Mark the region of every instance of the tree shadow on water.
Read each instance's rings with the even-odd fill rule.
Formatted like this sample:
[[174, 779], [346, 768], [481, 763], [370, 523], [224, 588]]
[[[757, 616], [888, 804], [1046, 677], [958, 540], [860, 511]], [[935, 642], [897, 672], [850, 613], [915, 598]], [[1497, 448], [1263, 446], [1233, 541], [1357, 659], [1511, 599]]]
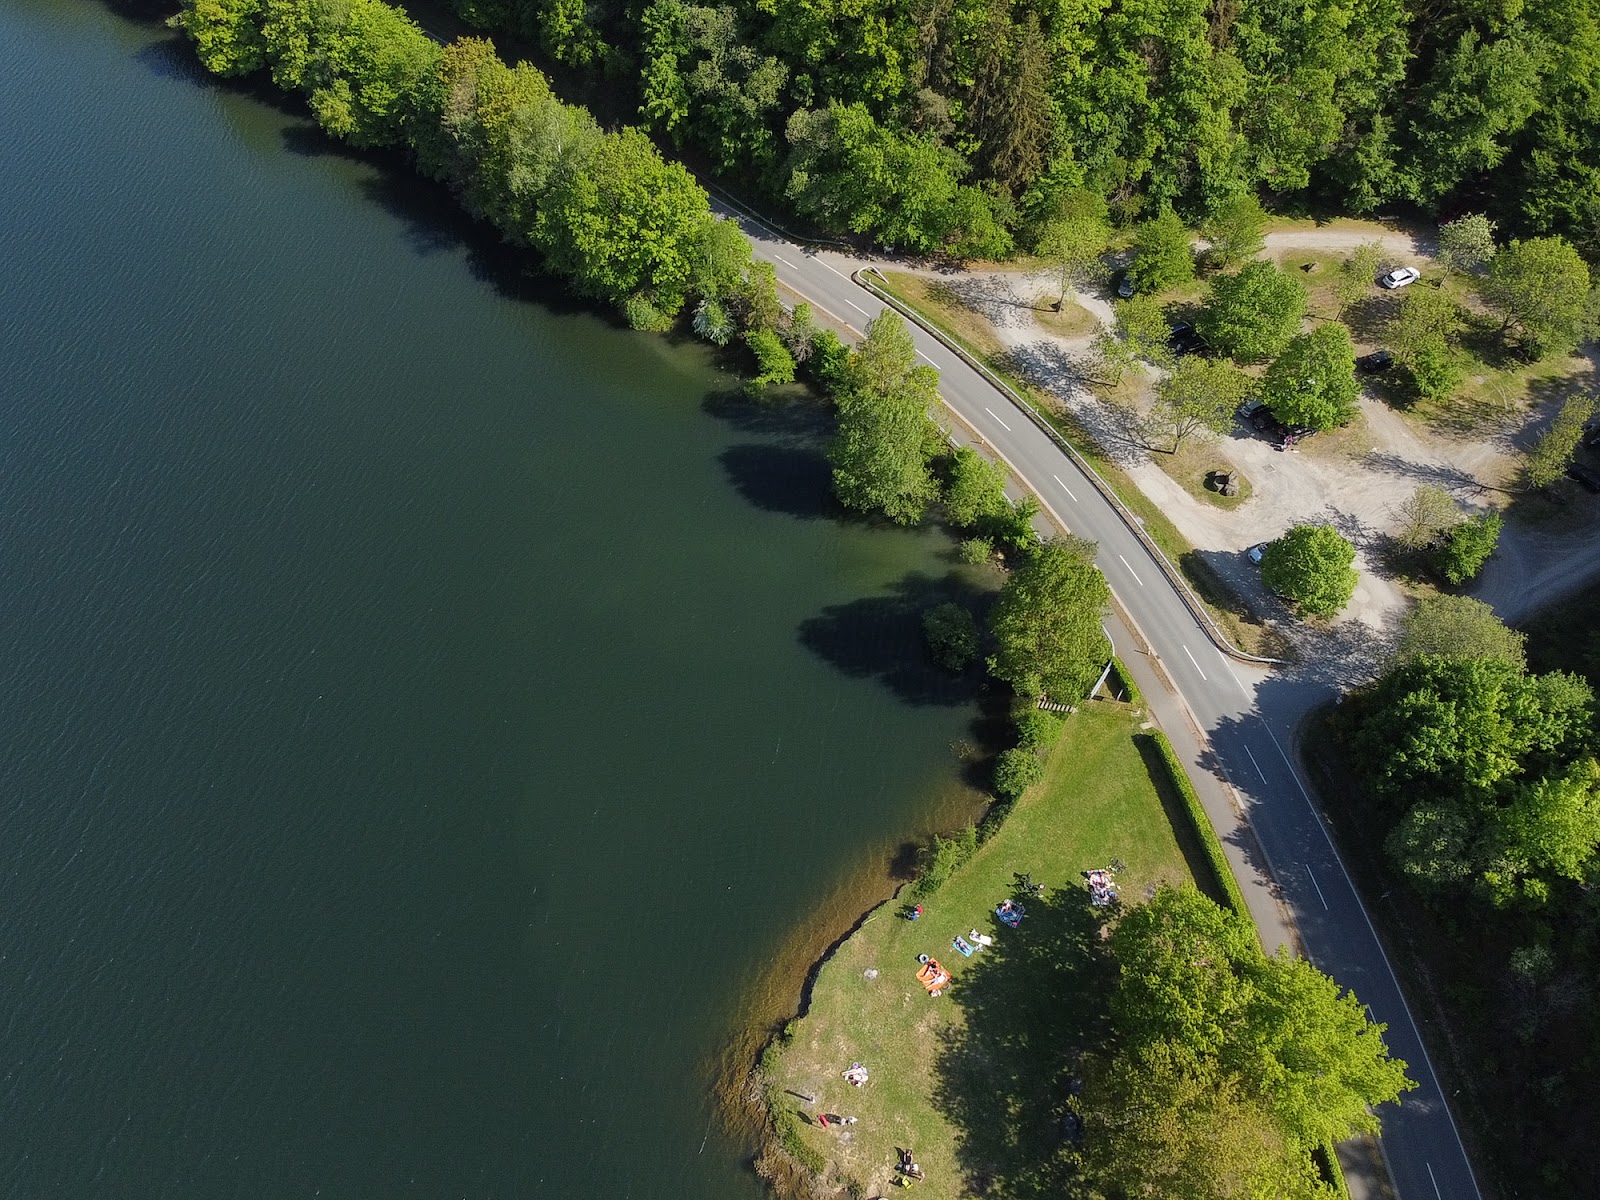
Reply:
[[1069, 1193], [1071, 1173], [1063, 1124], [1071, 1082], [1082, 1054], [1102, 1044], [1108, 1032], [1106, 1005], [1117, 975], [1100, 936], [1102, 924], [1112, 910], [1093, 908], [1084, 889], [1068, 886], [1026, 902], [1027, 914], [1021, 926], [1012, 931], [990, 916], [995, 945], [977, 956], [952, 991], [952, 1001], [963, 1010], [964, 1023], [949, 1032], [935, 1062], [935, 1106], [959, 1131], [956, 1151], [969, 1195], [1005, 1196], [1014, 1200], [1050, 1200]]
[[941, 578], [914, 571], [893, 584], [887, 592], [828, 607], [820, 614], [802, 622], [797, 633], [803, 646], [852, 678], [876, 678], [901, 700], [910, 704], [955, 706], [970, 703], [980, 685], [977, 671], [954, 675], [932, 663], [921, 627], [925, 610], [949, 601], [963, 604], [980, 618], [991, 597], [954, 571]]
[[831, 473], [827, 459], [818, 449], [765, 443], [747, 443], [727, 447], [718, 458], [734, 487], [745, 500], [759, 509], [805, 519], [816, 519], [836, 514], [837, 510], [831, 494]]

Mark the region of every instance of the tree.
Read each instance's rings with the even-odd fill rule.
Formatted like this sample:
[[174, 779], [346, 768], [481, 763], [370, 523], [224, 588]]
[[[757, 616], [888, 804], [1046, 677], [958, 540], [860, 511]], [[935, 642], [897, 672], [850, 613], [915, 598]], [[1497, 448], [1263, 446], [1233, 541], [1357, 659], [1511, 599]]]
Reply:
[[1450, 295], [1440, 289], [1413, 287], [1402, 297], [1396, 315], [1387, 328], [1388, 344], [1398, 363], [1408, 371], [1415, 389], [1420, 396], [1431, 399], [1442, 398], [1456, 387], [1462, 377], [1456, 341], [1465, 323], [1460, 308]]
[[1109, 658], [1110, 647], [1100, 623], [1111, 596], [1103, 577], [1093, 564], [1094, 544], [1075, 539], [1045, 544], [1038, 555], [1015, 571], [1002, 589], [990, 614], [990, 630], [997, 647], [988, 664], [992, 673], [1024, 696], [1048, 695], [1063, 703], [1085, 696]]
[[721, 302], [710, 297], [701, 300], [695, 309], [692, 326], [696, 334], [719, 346], [727, 345], [737, 331], [737, 323]]
[[261, 69], [266, 63], [266, 47], [261, 30], [261, 0], [186, 0], [181, 10], [170, 22], [190, 37], [201, 64], [211, 73], [228, 77], [244, 76]]
[[956, 672], [963, 671], [979, 654], [979, 631], [971, 611], [959, 603], [948, 602], [927, 610], [923, 616], [923, 631], [934, 661], [944, 668]]
[[1544, 489], [1560, 479], [1571, 462], [1581, 440], [1585, 426], [1596, 410], [1596, 397], [1573, 395], [1564, 401], [1551, 426], [1538, 440], [1528, 455], [1525, 468], [1528, 485], [1534, 489]]
[[1284, 348], [1299, 329], [1306, 310], [1306, 291], [1302, 283], [1272, 263], [1258, 260], [1247, 263], [1238, 273], [1219, 277], [1212, 283], [1210, 297], [1196, 323], [1199, 332], [1214, 350], [1240, 361], [1251, 362], [1271, 358]]
[[1170, 328], [1160, 303], [1154, 296], [1137, 295], [1129, 299], [1113, 301], [1115, 328], [1101, 328], [1094, 338], [1093, 347], [1095, 363], [1105, 382], [1113, 386], [1119, 383], [1128, 369], [1141, 359], [1160, 367], [1169, 367], [1175, 359], [1169, 344]]
[[961, 446], [950, 457], [943, 499], [945, 514], [956, 528], [968, 529], [1011, 508], [1004, 495], [1006, 476], [1002, 466], [980, 455], [971, 446]]
[[915, 524], [939, 492], [927, 464], [937, 442], [928, 412], [938, 403], [938, 377], [935, 369], [917, 363], [914, 343], [902, 318], [887, 309], [867, 325], [864, 341], [848, 358], [835, 398], [839, 429], [829, 451], [835, 493], [845, 506], [863, 511], [879, 511], [900, 524]]
[[1201, 226], [1201, 233], [1211, 245], [1206, 255], [1213, 265], [1225, 269], [1231, 269], [1254, 257], [1264, 249], [1267, 216], [1254, 193], [1243, 192], [1224, 200]]
[[1457, 524], [1448, 534], [1435, 555], [1436, 570], [1451, 584], [1459, 586], [1476, 576], [1496, 548], [1503, 521], [1499, 514], [1491, 511]]
[[1320, 325], [1309, 333], [1294, 335], [1268, 367], [1262, 381], [1262, 397], [1284, 423], [1320, 431], [1348, 421], [1355, 414], [1359, 385], [1355, 377], [1354, 349], [1346, 326], [1331, 322]]
[[1384, 249], [1382, 242], [1373, 241], [1359, 246], [1337, 266], [1335, 273], [1333, 288], [1340, 316], [1372, 290], [1383, 263]]
[[1458, 505], [1448, 490], [1438, 484], [1421, 484], [1396, 511], [1401, 523], [1395, 535], [1396, 541], [1409, 550], [1421, 550], [1436, 544], [1442, 536], [1463, 519]]
[[1054, 212], [1042, 227], [1036, 242], [1036, 253], [1051, 265], [1059, 284], [1058, 307], [1065, 302], [1066, 293], [1073, 285], [1089, 281], [1104, 272], [1101, 259], [1109, 243], [1111, 231], [1106, 203], [1098, 194], [1082, 190], [1065, 193], [1057, 203]]
[[1134, 238], [1134, 261], [1129, 273], [1139, 291], [1145, 293], [1159, 293], [1193, 278], [1195, 269], [1191, 233], [1177, 214], [1169, 208], [1163, 210], [1154, 218], [1138, 225]]
[[1488, 605], [1469, 597], [1441, 594], [1423, 597], [1401, 621], [1396, 662], [1412, 662], [1425, 655], [1493, 659], [1511, 664], [1519, 669], [1524, 668], [1526, 635], [1505, 625]]
[[1439, 231], [1437, 260], [1447, 273], [1469, 273], [1488, 263], [1494, 257], [1497, 248], [1495, 240], [1496, 224], [1482, 214], [1471, 213], [1441, 226]]
[[1171, 436], [1174, 454], [1190, 436], [1203, 432], [1221, 434], [1231, 427], [1237, 409], [1254, 386], [1254, 381], [1230, 362], [1190, 356], [1180, 360], [1171, 372], [1157, 383], [1153, 422]]
[[1330, 525], [1297, 525], [1265, 548], [1261, 563], [1262, 580], [1270, 589], [1294, 603], [1306, 615], [1320, 617], [1331, 616], [1345, 607], [1353, 595], [1358, 577], [1353, 565], [1355, 548]]
[[1020, 26], [1012, 26], [1008, 3], [992, 4], [988, 36], [973, 93], [975, 104], [974, 123], [980, 142], [978, 158], [988, 176], [1015, 193], [1033, 181], [1045, 166], [1045, 152], [1052, 130], [1048, 46], [1040, 28], [1038, 13], [1027, 11]]
[[1535, 361], [1552, 353], [1571, 350], [1583, 338], [1590, 320], [1590, 270], [1576, 250], [1561, 236], [1511, 241], [1491, 262], [1487, 276], [1480, 284], [1480, 293], [1486, 304], [1502, 317], [1501, 335]]
[[1117, 1061], [1164, 1059], [1183, 1075], [1226, 1088], [1237, 1086], [1259, 1106], [1278, 1136], [1304, 1153], [1314, 1146], [1378, 1128], [1371, 1107], [1396, 1098], [1408, 1086], [1404, 1064], [1389, 1057], [1383, 1038], [1384, 1026], [1369, 1021], [1362, 1003], [1301, 957], [1265, 955], [1247, 918], [1224, 909], [1192, 889], [1161, 888], [1152, 900], [1127, 912], [1112, 934], [1110, 947], [1120, 975], [1110, 1006], [1117, 1037]]

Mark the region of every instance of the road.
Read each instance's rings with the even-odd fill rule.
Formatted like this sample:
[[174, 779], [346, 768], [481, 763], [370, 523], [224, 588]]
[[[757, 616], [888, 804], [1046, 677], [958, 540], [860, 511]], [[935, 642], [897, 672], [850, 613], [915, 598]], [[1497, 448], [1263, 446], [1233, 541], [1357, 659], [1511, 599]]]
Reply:
[[[1007, 464], [1061, 527], [1099, 543], [1099, 562], [1121, 610], [1108, 628], [1165, 729], [1172, 737], [1225, 844], [1267, 948], [1296, 944], [1317, 965], [1366, 1003], [1374, 1019], [1387, 1024], [1387, 1043], [1419, 1085], [1398, 1104], [1383, 1107], [1381, 1147], [1399, 1200], [1479, 1200], [1480, 1190], [1418, 1030], [1380, 941], [1297, 768], [1286, 753], [1294, 718], [1333, 693], [1333, 686], [1261, 670], [1233, 661], [1218, 649], [1165, 577], [1148, 549], [1069, 456], [1023, 412], [937, 339], [913, 325], [919, 355], [940, 371], [942, 397], [961, 425]], [[774, 262], [781, 283], [857, 333], [885, 306], [850, 278], [863, 261], [846, 255], [802, 248], [748, 215], [723, 209], [740, 222], [760, 258]], [[1355, 1195], [1379, 1195], [1376, 1174], [1348, 1161]], [[1127, 652], [1143, 643], [1148, 654]]]

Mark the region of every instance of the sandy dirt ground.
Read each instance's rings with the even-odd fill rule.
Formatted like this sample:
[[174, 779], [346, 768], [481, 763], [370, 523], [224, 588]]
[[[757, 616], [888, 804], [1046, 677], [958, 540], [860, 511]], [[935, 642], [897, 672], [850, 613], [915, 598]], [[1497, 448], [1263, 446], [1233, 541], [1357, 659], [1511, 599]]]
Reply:
[[[995, 272], [936, 275], [949, 298], [985, 317], [1008, 350], [1012, 368], [1056, 397], [1256, 612], [1274, 621], [1305, 650], [1325, 654], [1339, 646], [1369, 646], [1384, 643], [1408, 603], [1405, 592], [1384, 570], [1382, 547], [1399, 522], [1398, 509], [1422, 482], [1445, 486], [1470, 513], [1509, 502], [1520, 450], [1551, 414], [1532, 410], [1491, 430], [1451, 437], [1397, 412], [1369, 393], [1360, 398], [1362, 418], [1347, 429], [1318, 436], [1285, 453], [1240, 423], [1207, 451], [1241, 470], [1254, 489], [1249, 499], [1231, 512], [1193, 497], [1163, 470], [1138, 429], [1137, 409], [1149, 406], [1151, 377], [1119, 404], [1107, 403], [1088, 388], [1091, 334], [1066, 339], [1042, 327], [1035, 316], [1056, 294], [1049, 273]], [[1352, 603], [1330, 629], [1313, 629], [1291, 619], [1281, 603], [1267, 593], [1243, 551], [1302, 522], [1330, 522], [1355, 544], [1361, 580]], [[1499, 554], [1478, 584], [1478, 592], [1511, 620], [1600, 573], [1600, 537], [1594, 536], [1600, 507], [1585, 495], [1572, 503], [1594, 509], [1587, 522], [1571, 513], [1560, 531], [1508, 521]], [[1388, 265], [1425, 264], [1428, 244], [1419, 236], [1354, 221], [1324, 227], [1301, 227], [1269, 233], [1266, 254], [1289, 263], [1295, 252], [1345, 252], [1376, 239], [1390, 252]], [[1113, 319], [1107, 294], [1075, 293], [1072, 298], [1105, 324]]]

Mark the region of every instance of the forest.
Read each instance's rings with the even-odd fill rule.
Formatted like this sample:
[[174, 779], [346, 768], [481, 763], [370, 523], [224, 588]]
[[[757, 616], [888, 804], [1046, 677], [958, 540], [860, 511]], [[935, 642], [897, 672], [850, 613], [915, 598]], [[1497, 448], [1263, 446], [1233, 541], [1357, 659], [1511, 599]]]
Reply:
[[535, 45], [550, 58], [637, 89], [639, 122], [775, 206], [784, 204], [820, 231], [855, 234], [914, 251], [993, 256], [1025, 244], [1062, 196], [1082, 188], [1104, 196], [1123, 225], [1171, 209], [1195, 226], [1240, 194], [1255, 193], [1278, 209], [1364, 213], [1410, 209], [1437, 219], [1485, 211], [1513, 236], [1562, 234], [1593, 261], [1600, 255], [1600, 0], [1526, 6], [1519, 0], [988, 0], [738, 0], [720, 6], [663, 0], [452, 0], [463, 19], [478, 27]]

